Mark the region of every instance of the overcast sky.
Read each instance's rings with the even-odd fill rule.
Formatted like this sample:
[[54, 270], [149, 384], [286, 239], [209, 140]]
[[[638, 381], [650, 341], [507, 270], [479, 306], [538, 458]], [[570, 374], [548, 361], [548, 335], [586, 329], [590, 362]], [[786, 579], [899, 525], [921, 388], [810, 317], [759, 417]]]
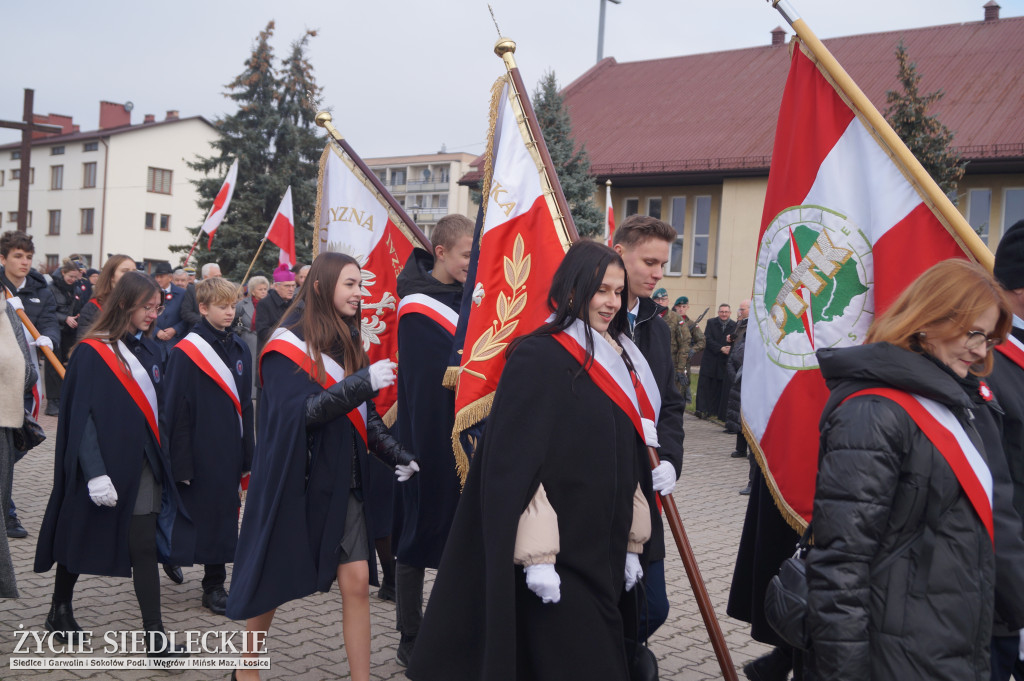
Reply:
[[[327, 106], [333, 108], [335, 124], [363, 157], [437, 152], [444, 144], [448, 151], [483, 152], [489, 87], [504, 67], [492, 51], [497, 35], [485, 0], [245, 0], [175, 0], [167, 3], [63, 0], [47, 3], [0, 0], [4, 63], [0, 71], [0, 120], [20, 120], [23, 88], [35, 88], [35, 112], [71, 114], [84, 131], [97, 128], [99, 101], [134, 102], [133, 124], [152, 112], [161, 120], [169, 109], [213, 119], [232, 112], [234, 103], [224, 97], [225, 85], [240, 73], [256, 37], [269, 20], [277, 21], [272, 45], [280, 58], [308, 27], [320, 30], [311, 41], [310, 57]], [[622, 4], [607, 4], [604, 55], [631, 61], [764, 45], [782, 18], [765, 0], [622, 0]], [[503, 34], [517, 41], [517, 62], [530, 91], [545, 71], [553, 70], [563, 87], [595, 64], [600, 0], [490, 0]], [[791, 0], [795, 8], [820, 38], [981, 20], [983, 0]], [[1001, 0], [1003, 17], [1024, 15], [1024, 0]], [[21, 133], [0, 129], [0, 143], [16, 141]]]

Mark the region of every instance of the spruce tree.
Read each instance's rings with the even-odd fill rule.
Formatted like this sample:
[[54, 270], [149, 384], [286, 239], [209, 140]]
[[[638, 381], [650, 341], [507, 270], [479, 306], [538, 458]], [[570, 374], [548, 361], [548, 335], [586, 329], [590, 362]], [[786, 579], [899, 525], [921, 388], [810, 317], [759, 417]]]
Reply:
[[604, 226], [602, 213], [594, 201], [595, 181], [590, 172], [590, 162], [584, 144], [577, 151], [572, 134], [570, 117], [558, 88], [555, 72], [548, 72], [543, 77], [532, 97], [532, 103], [547, 147], [578, 232], [582, 236], [592, 237], [602, 235]]
[[909, 62], [905, 45], [901, 40], [896, 49], [896, 56], [899, 67], [898, 79], [903, 88], [901, 92], [891, 90], [886, 93], [888, 107], [885, 116], [891, 126], [944, 192], [948, 194], [955, 193], [958, 182], [964, 175], [966, 164], [952, 148], [953, 133], [933, 115], [928, 114], [929, 107], [944, 96], [943, 90], [939, 90], [923, 95], [919, 89], [921, 77], [914, 62]]
[[[270, 41], [276, 28], [272, 20], [259, 35], [241, 73], [228, 85], [225, 95], [237, 103], [238, 111], [215, 121], [220, 137], [212, 143], [214, 154], [189, 163], [190, 167], [205, 173], [206, 177], [195, 182], [200, 198], [197, 203], [206, 215], [232, 162], [237, 158], [239, 162], [238, 180], [227, 215], [217, 231], [210, 251], [204, 234], [194, 253], [199, 263], [218, 262], [225, 277], [240, 282], [290, 183], [292, 187], [297, 256], [300, 262], [309, 262], [320, 142], [315, 132], [315, 100], [320, 91], [305, 53], [308, 41], [316, 32], [309, 31], [292, 45], [292, 51], [282, 65], [283, 75], [279, 73]], [[277, 266], [278, 249], [268, 242], [252, 270], [269, 273]], [[189, 245], [171, 247], [175, 251], [188, 253]], [[200, 229], [197, 225], [189, 231], [194, 237]]]

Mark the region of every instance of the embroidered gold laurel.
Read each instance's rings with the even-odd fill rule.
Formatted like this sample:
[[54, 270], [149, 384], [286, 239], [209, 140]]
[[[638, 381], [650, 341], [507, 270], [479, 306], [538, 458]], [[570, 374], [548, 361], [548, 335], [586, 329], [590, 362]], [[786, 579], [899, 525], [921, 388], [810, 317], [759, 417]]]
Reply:
[[527, 301], [526, 283], [529, 277], [531, 268], [531, 255], [525, 253], [525, 245], [522, 235], [517, 235], [514, 243], [512, 257], [504, 256], [503, 265], [505, 279], [511, 289], [510, 296], [503, 291], [499, 292], [496, 306], [497, 318], [472, 346], [469, 359], [461, 369], [481, 379], [487, 378], [483, 374], [467, 369], [468, 365], [474, 362], [485, 362], [495, 357], [505, 349], [519, 322], [516, 318], [524, 311]]

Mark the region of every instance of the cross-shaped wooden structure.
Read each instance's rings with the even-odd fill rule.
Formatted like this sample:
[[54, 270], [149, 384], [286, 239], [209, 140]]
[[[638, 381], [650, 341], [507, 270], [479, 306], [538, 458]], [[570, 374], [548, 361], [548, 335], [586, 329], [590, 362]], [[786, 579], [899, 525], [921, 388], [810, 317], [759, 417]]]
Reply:
[[32, 132], [60, 133], [64, 130], [59, 126], [34, 123], [33, 108], [34, 90], [25, 88], [24, 97], [23, 122], [0, 120], [0, 128], [21, 129], [19, 192], [17, 230], [26, 233], [28, 224], [28, 208], [29, 186], [31, 167], [30, 161]]

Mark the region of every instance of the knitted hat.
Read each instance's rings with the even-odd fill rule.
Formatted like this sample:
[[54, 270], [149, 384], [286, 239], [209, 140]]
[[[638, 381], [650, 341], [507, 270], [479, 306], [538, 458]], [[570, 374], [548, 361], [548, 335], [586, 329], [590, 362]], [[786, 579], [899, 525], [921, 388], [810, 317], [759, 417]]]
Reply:
[[1024, 288], [1024, 220], [1020, 220], [1010, 227], [1001, 238], [996, 251], [993, 274], [1002, 286], [1009, 290]]
[[274, 272], [273, 279], [275, 283], [288, 282], [295, 282], [295, 277], [294, 273], [290, 271], [289, 267], [282, 262]]
[[664, 288], [659, 288], [654, 291], [652, 298], [656, 299], [663, 298], [668, 298], [668, 291]]
[[683, 304], [688, 304], [689, 302], [688, 297], [684, 296], [679, 296], [676, 300], [673, 306], [677, 306]]

